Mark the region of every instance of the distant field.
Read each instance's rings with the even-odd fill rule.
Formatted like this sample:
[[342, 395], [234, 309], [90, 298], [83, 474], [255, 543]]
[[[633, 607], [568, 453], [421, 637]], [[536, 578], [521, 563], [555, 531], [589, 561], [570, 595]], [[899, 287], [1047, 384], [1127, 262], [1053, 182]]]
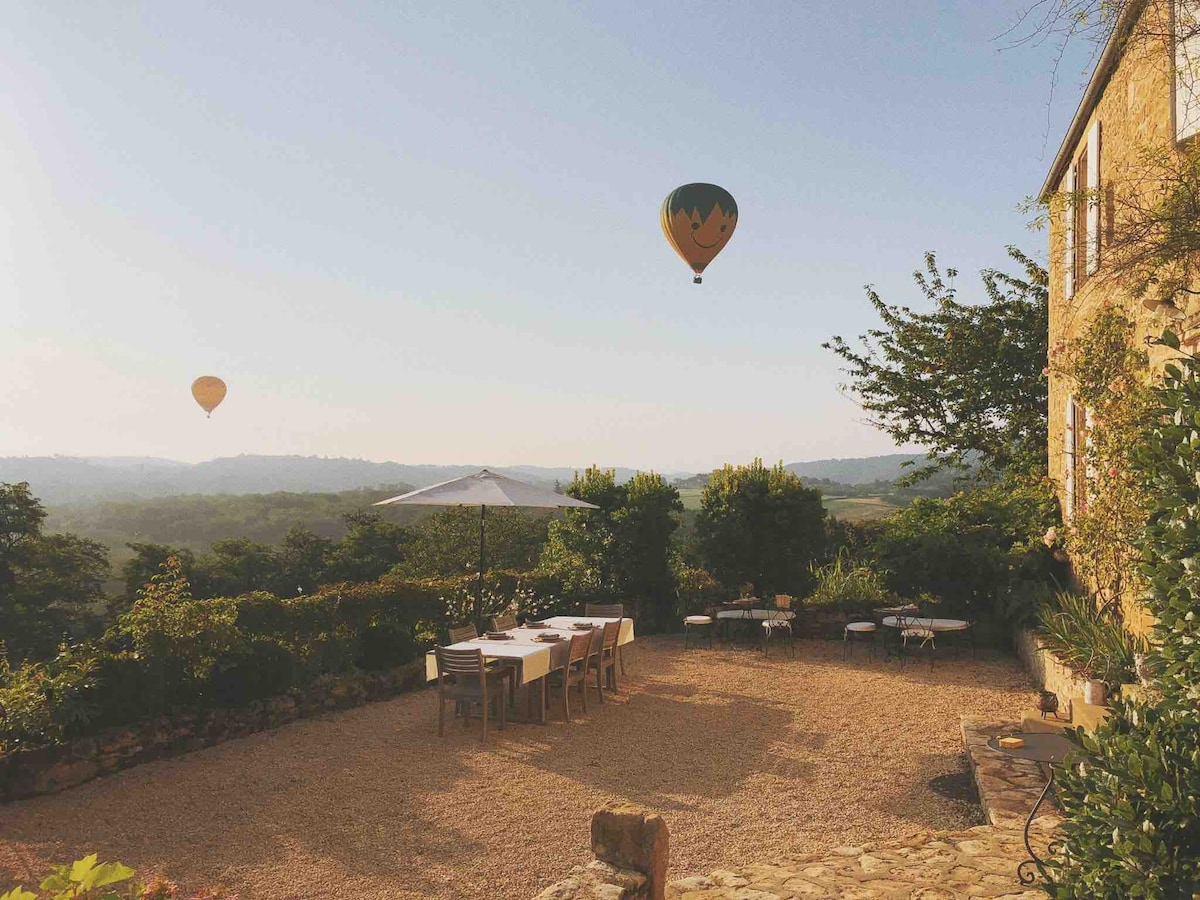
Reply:
[[830, 515], [847, 521], [858, 522], [879, 520], [898, 510], [899, 507], [878, 497], [865, 497], [861, 498], [825, 498], [824, 505]]
[[[856, 498], [824, 498], [824, 504], [830, 515], [849, 521], [874, 521], [885, 517], [901, 507], [875, 496]], [[680, 488], [679, 493], [686, 510], [695, 511], [700, 509], [703, 488]]]

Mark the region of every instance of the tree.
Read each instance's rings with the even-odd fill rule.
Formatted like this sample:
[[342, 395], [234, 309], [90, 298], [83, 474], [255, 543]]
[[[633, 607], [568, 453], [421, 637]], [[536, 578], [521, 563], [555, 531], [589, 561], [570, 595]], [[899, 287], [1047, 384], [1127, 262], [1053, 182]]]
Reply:
[[256, 590], [274, 590], [278, 585], [281, 569], [280, 562], [271, 546], [244, 538], [231, 538], [215, 542], [210, 553], [202, 555], [196, 562], [195, 570], [206, 585], [208, 596], [233, 597]]
[[592, 467], [576, 475], [565, 491], [571, 496], [599, 506], [596, 510], [567, 509], [562, 520], [551, 523], [539, 565], [540, 572], [561, 582], [564, 594], [578, 601], [621, 602], [649, 629], [658, 628], [674, 616], [675, 590], [670, 544], [683, 508], [677, 489], [655, 473], [638, 473], [626, 484], [617, 484], [614, 471]]
[[860, 350], [838, 335], [823, 345], [847, 362], [848, 389], [868, 413], [872, 424], [889, 434], [900, 445], [912, 443], [927, 448], [929, 464], [913, 473], [914, 480], [944, 468], [966, 468], [972, 462], [994, 473], [1042, 474], [1046, 470], [1047, 390], [1048, 279], [1046, 271], [1012, 246], [1008, 253], [1024, 270], [1023, 277], [986, 269], [981, 276], [987, 303], [961, 304], [952, 283], [957, 271], [949, 268], [943, 277], [932, 252], [925, 255], [925, 271], [913, 274], [919, 289], [933, 311], [918, 312], [906, 306], [888, 304], [869, 286], [866, 295], [883, 322], [860, 337]]
[[407, 544], [411, 541], [412, 533], [408, 528], [387, 521], [375, 512], [359, 511], [343, 515], [348, 532], [335, 547], [331, 555], [328, 574], [331, 582], [344, 581], [357, 582], [370, 581], [378, 578], [403, 561]]
[[31, 494], [27, 483], [0, 484], [0, 631], [9, 651], [16, 660], [50, 655], [65, 634], [80, 635], [92, 629], [98, 622], [93, 607], [101, 600], [103, 583], [109, 572], [107, 550], [102, 544], [70, 534], [44, 534], [41, 529], [46, 512]]
[[[186, 578], [194, 580], [195, 561], [194, 554], [186, 548], [177, 548], [162, 544], [133, 542], [126, 545], [135, 554], [122, 566], [121, 573], [125, 586], [125, 591], [120, 603], [115, 601], [110, 604], [110, 613], [118, 614], [128, 608], [137, 598], [140, 591], [150, 583], [153, 577], [162, 571], [162, 567], [169, 557], [176, 557]], [[201, 596], [205, 596], [205, 591], [198, 586], [196, 590]]]
[[[417, 577], [448, 576], [478, 572], [480, 516], [478, 508], [453, 507], [438, 512], [414, 529], [413, 539], [405, 551], [404, 571]], [[547, 534], [549, 518], [543, 511], [534, 512], [517, 508], [488, 508], [486, 526], [486, 564], [488, 568], [530, 571], [535, 567]]]
[[825, 535], [825, 512], [819, 490], [805, 487], [800, 478], [779, 464], [766, 469], [760, 458], [745, 466], [728, 465], [714, 473], [704, 489], [695, 531], [705, 568], [726, 585], [752, 584], [757, 597], [774, 591], [802, 595], [811, 582], [810, 564], [823, 555]]
[[284, 536], [276, 556], [280, 570], [276, 585], [272, 591], [278, 595], [287, 597], [302, 594], [310, 594], [329, 580], [328, 576], [330, 559], [336, 545], [329, 539], [321, 537], [308, 529], [295, 524]]

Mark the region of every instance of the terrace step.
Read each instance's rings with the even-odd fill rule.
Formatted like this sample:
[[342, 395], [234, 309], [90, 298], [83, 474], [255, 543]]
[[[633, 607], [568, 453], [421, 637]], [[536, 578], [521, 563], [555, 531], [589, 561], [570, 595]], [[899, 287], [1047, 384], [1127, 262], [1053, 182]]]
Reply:
[[[1009, 828], [1021, 828], [1046, 784], [1047, 777], [1037, 763], [1008, 756], [992, 750], [985, 744], [989, 738], [1021, 730], [1015, 723], [997, 722], [976, 716], [962, 716], [960, 720], [966, 750], [978, 789], [981, 803], [988, 821], [993, 825]], [[1034, 829], [1046, 831], [1056, 828], [1062, 822], [1048, 797], [1033, 824]]]

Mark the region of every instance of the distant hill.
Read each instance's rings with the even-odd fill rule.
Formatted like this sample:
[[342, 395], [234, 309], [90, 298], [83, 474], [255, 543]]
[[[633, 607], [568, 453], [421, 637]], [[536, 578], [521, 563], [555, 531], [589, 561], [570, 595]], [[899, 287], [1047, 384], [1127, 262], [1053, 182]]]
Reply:
[[[402, 483], [422, 487], [478, 471], [485, 465], [414, 465], [343, 458], [244, 455], [192, 464], [156, 458], [122, 457], [0, 457], [0, 482], [29, 481], [33, 493], [48, 505], [186, 495], [273, 493], [277, 492], [334, 493]], [[512, 466], [487, 468], [527, 482], [547, 486], [571, 481], [576, 470], [569, 467]], [[617, 479], [626, 481], [636, 470], [617, 466]]]
[[[336, 493], [400, 484], [422, 487], [477, 471], [485, 465], [417, 465], [344, 458], [244, 455], [193, 463], [146, 457], [0, 457], [0, 482], [28, 481], [34, 494], [48, 506], [106, 501], [128, 501], [186, 495], [230, 495], [278, 493]], [[892, 482], [910, 471], [902, 463], [923, 458], [918, 454], [890, 454], [885, 456], [790, 463], [787, 467], [806, 480], [853, 486]], [[495, 472], [547, 487], [572, 480], [576, 467], [488, 466]], [[663, 476], [681, 487], [703, 487], [709, 474], [668, 473]], [[628, 480], [637, 470], [627, 467], [616, 467], [618, 481]]]
[[911, 462], [918, 465], [925, 460], [924, 454], [890, 454], [874, 457], [818, 460], [807, 462], [795, 462], [784, 466], [803, 478], [822, 479], [837, 483], [853, 485], [874, 482], [891, 482], [912, 473], [912, 467], [904, 465]]

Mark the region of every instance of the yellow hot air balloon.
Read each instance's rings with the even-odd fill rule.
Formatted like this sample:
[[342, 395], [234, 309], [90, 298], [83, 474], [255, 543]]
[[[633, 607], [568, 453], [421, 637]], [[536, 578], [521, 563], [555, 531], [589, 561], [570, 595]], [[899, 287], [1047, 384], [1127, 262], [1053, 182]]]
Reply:
[[206, 375], [198, 378], [193, 382], [191, 388], [192, 394], [197, 403], [211, 416], [211, 412], [222, 402], [226, 395], [227, 389], [223, 380], [217, 377]]
[[693, 183], [678, 187], [667, 196], [661, 210], [661, 222], [664, 233], [671, 245], [695, 272], [694, 283], [701, 283], [701, 273], [723, 248], [732, 235], [738, 220], [737, 204], [730, 193], [717, 185], [702, 183]]

